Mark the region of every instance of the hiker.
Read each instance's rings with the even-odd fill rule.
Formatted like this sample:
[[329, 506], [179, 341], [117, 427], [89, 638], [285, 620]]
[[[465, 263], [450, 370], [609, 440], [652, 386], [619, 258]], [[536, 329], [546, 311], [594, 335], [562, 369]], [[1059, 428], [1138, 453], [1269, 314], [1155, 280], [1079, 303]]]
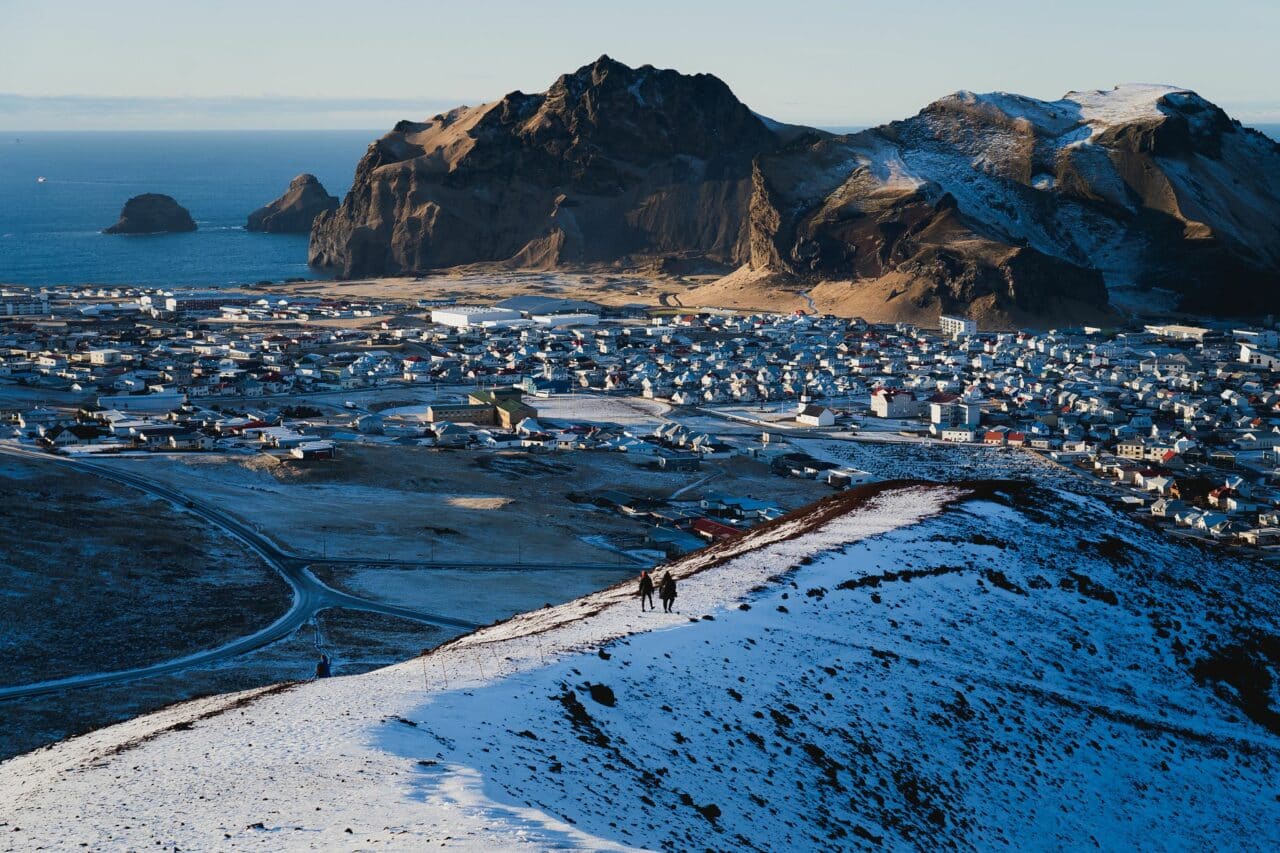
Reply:
[[316, 666], [316, 678], [326, 678], [331, 676], [331, 665], [327, 654], [323, 654]]
[[645, 603], [647, 599], [649, 609], [656, 609], [653, 599], [654, 584], [650, 575], [647, 570], [642, 570], [639, 583], [639, 595], [641, 599], [642, 612], [645, 612]]
[[659, 597], [663, 604], [664, 613], [672, 612], [673, 604], [676, 597], [676, 582], [668, 570], [664, 575], [659, 585]]

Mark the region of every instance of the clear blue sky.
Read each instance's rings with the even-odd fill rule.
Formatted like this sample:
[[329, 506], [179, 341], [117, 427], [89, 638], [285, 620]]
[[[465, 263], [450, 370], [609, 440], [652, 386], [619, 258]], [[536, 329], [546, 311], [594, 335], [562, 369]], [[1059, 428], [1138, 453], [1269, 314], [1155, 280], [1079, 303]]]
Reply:
[[1121, 82], [1167, 82], [1193, 88], [1248, 123], [1280, 121], [1280, 0], [1243, 0], [1138, 2], [1125, 0], [927, 2], [923, 0], [736, 0], [632, 0], [622, 3], [540, 0], [472, 0], [468, 2], [292, 0], [0, 0], [0, 129], [135, 128], [385, 127], [399, 117], [421, 118], [449, 105], [487, 101], [515, 89], [541, 91], [557, 76], [607, 53], [624, 62], [715, 73], [755, 110], [782, 120], [830, 126], [871, 124], [912, 114], [927, 102], [957, 89], [1014, 91], [1054, 99], [1070, 89], [1105, 88]]

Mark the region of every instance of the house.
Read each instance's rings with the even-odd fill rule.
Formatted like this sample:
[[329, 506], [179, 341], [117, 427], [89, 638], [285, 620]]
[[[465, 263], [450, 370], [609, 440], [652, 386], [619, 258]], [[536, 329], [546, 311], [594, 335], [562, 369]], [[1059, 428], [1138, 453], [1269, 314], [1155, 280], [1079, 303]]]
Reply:
[[990, 430], [983, 433], [982, 441], [984, 445], [993, 446], [1005, 446], [1007, 431], [1003, 430]]
[[336, 446], [333, 441], [321, 440], [299, 443], [290, 450], [290, 454], [294, 459], [310, 461], [315, 460], [326, 460], [336, 458]]
[[835, 414], [827, 407], [810, 404], [804, 406], [796, 416], [797, 423], [809, 426], [825, 428], [835, 425]]
[[973, 429], [969, 427], [949, 427], [942, 429], [939, 433], [940, 439], [945, 442], [960, 443], [966, 443], [973, 442], [975, 438], [975, 433]]
[[179, 430], [167, 434], [167, 446], [169, 450], [184, 451], [204, 451], [212, 449], [215, 441], [209, 436], [197, 431], [189, 430]]
[[707, 539], [714, 541], [720, 541], [737, 536], [742, 532], [738, 529], [707, 518], [696, 518], [691, 525], [691, 530]]
[[699, 470], [701, 462], [698, 454], [661, 449], [656, 455], [658, 467], [664, 470], [689, 471]]
[[1265, 527], [1242, 531], [1238, 534], [1241, 541], [1247, 544], [1255, 546], [1260, 546], [1280, 544], [1280, 528], [1272, 527]]
[[668, 556], [678, 556], [689, 552], [698, 550], [706, 546], [706, 541], [693, 534], [663, 526], [658, 526], [649, 529], [646, 533], [645, 544], [663, 551]]
[[82, 446], [96, 444], [107, 435], [106, 431], [97, 425], [87, 424], [74, 424], [72, 425], [55, 426], [44, 432], [41, 441], [50, 447], [61, 448], [71, 446]]
[[871, 411], [874, 416], [882, 418], [912, 418], [919, 414], [919, 404], [914, 394], [908, 390], [884, 388], [878, 388], [871, 395]]
[[1178, 513], [1187, 509], [1187, 505], [1183, 502], [1179, 500], [1170, 498], [1162, 498], [1155, 501], [1151, 506], [1150, 511], [1152, 516], [1163, 518], [1172, 518]]
[[827, 483], [835, 488], [846, 488], [878, 481], [876, 477], [868, 472], [854, 468], [833, 468], [825, 472], [825, 478]]

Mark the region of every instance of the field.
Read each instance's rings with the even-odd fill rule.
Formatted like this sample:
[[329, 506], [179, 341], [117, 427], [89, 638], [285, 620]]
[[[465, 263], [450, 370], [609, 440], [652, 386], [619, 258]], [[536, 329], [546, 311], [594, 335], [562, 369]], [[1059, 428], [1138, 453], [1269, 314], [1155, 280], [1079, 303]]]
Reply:
[[[0, 685], [17, 685], [92, 672], [144, 665], [213, 646], [265, 626], [288, 608], [288, 588], [271, 570], [233, 541], [208, 532], [193, 518], [126, 488], [51, 464], [4, 459], [0, 471]], [[0, 702], [5, 724], [0, 730], [0, 755], [8, 755], [36, 742], [116, 718], [101, 715], [101, 706], [66, 694], [33, 703]], [[32, 716], [43, 720], [35, 742], [24, 731], [19, 719]]]
[[571, 494], [618, 488], [636, 497], [667, 497], [691, 484], [706, 481], [683, 496], [689, 499], [714, 490], [775, 501], [785, 509], [799, 506], [830, 492], [819, 483], [774, 477], [764, 464], [740, 458], [711, 461], [698, 473], [652, 471], [625, 454], [594, 452], [547, 453], [447, 451], [424, 448], [346, 445], [338, 461], [304, 466], [279, 463], [267, 456], [205, 456], [176, 459], [120, 459], [112, 461], [201, 497], [252, 523], [289, 551], [318, 558], [489, 563], [620, 563], [615, 547], [637, 547], [647, 525], [570, 500]]

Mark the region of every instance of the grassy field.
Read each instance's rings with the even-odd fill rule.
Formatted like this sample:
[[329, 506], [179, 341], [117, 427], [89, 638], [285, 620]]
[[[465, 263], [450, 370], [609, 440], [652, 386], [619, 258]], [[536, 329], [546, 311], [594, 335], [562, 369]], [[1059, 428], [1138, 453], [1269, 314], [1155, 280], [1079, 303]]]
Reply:
[[[198, 520], [130, 489], [48, 463], [5, 460], [0, 469], [0, 629], [0, 685], [15, 685], [92, 672], [140, 666], [212, 646], [265, 626], [288, 608], [288, 587], [267, 567], [233, 541], [209, 533]], [[0, 730], [0, 755], [11, 753], [19, 735], [12, 710], [0, 701], [0, 714], [7, 722]], [[57, 729], [58, 708], [52, 707], [44, 729]]]

